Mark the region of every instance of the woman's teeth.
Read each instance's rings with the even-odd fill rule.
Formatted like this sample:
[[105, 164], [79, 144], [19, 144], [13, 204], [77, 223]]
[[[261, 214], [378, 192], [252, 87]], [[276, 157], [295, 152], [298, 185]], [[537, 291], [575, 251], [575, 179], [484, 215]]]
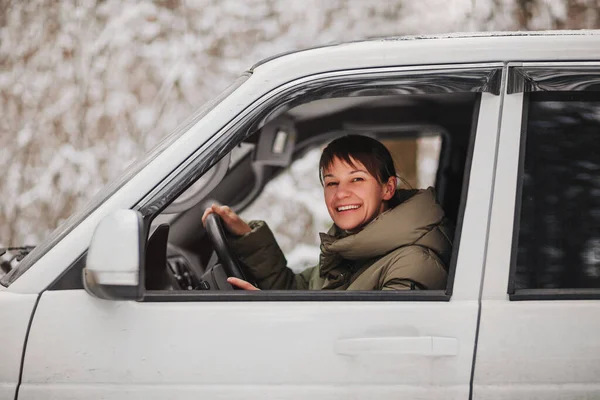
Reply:
[[357, 205], [349, 205], [347, 206], [342, 206], [337, 208], [337, 210], [338, 212], [343, 211], [345, 211], [353, 209], [357, 209], [361, 206]]

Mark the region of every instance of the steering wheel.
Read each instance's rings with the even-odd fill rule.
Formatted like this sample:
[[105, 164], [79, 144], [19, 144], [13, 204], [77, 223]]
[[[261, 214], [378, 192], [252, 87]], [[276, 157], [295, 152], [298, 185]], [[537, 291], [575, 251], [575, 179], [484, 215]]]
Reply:
[[206, 230], [216, 253], [228, 277], [233, 277], [248, 281], [240, 265], [240, 262], [231, 250], [224, 230], [221, 218], [217, 213], [212, 213], [207, 216], [205, 223]]

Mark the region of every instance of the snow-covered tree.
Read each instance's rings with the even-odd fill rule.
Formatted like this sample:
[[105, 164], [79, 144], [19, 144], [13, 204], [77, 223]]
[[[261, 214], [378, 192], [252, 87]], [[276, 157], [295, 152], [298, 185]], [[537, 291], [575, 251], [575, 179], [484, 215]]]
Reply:
[[213, 97], [253, 63], [277, 53], [335, 42], [390, 35], [419, 34], [471, 30], [553, 29], [598, 27], [600, 0], [419, 0], [305, 0], [301, 1], [279, 0], [34, 0], [20, 1], [0, 0], [0, 155], [3, 177], [0, 181], [0, 245], [35, 244], [90, 198], [104, 185], [206, 101]]

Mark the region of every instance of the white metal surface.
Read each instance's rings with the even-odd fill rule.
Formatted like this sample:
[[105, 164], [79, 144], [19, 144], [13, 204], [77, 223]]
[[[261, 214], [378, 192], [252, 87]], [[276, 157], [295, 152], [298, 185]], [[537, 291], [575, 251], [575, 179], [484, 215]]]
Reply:
[[557, 300], [535, 301], [509, 301], [507, 293], [512, 246], [514, 214], [516, 195], [523, 98], [522, 94], [505, 95], [500, 137], [497, 169], [490, 226], [489, 244], [486, 261], [480, 325], [475, 365], [474, 386], [474, 399], [515, 399], [519, 398], [552, 400], [565, 399], [600, 398], [600, 318], [600, 301], [561, 301]]
[[337, 354], [352, 356], [387, 354], [394, 354], [417, 355], [427, 357], [433, 357], [456, 356], [458, 353], [458, 340], [455, 338], [424, 336], [402, 336], [398, 337], [374, 337], [351, 339], [341, 339], [336, 342], [334, 347]]
[[144, 261], [140, 259], [140, 240], [141, 226], [139, 214], [132, 210], [116, 210], [101, 221], [94, 232], [86, 261], [86, 270], [94, 275], [94, 279], [97, 284], [135, 286], [139, 284], [140, 265]]
[[496, 151], [500, 115], [501, 97], [483, 93], [480, 108], [473, 154], [472, 166], [470, 172], [465, 213], [463, 219], [463, 229], [461, 233], [452, 301], [467, 299], [478, 299], [481, 291], [482, 269], [484, 262], [492, 188], [494, 169], [494, 155]]
[[483, 300], [508, 300], [507, 291], [512, 245], [514, 214], [516, 195], [519, 155], [523, 101], [523, 92], [504, 96], [504, 103], [498, 150], [497, 170], [495, 180], [492, 213], [490, 219], [490, 226], [489, 241], [485, 268], [484, 289], [482, 293]]
[[402, 65], [420, 65], [482, 63], [504, 61], [545, 61], [600, 60], [600, 30], [575, 35], [565, 32], [526, 36], [506, 35], [496, 36], [492, 34], [479, 36], [468, 36], [457, 38], [444, 38], [404, 40], [385, 39], [342, 44], [298, 52], [276, 58], [254, 69], [255, 77], [260, 77], [263, 83], [270, 86], [275, 82], [281, 84], [297, 77], [320, 73], [326, 71], [374, 67], [384, 67]]
[[30, 319], [36, 301], [37, 295], [30, 295], [16, 294], [5, 291], [0, 291], [0, 400], [14, 400], [19, 377], [23, 348]]
[[[451, 302], [338, 302], [148, 303], [104, 301], [92, 297], [82, 290], [45, 292], [40, 300], [30, 335], [19, 399], [97, 398], [109, 399], [156, 398], [193, 398], [238, 398], [243, 391], [245, 398], [280, 399], [284, 392], [287, 399], [305, 399], [311, 392], [322, 398], [364, 398], [375, 392], [379, 399], [413, 398], [428, 399], [464, 399], [468, 397], [477, 310], [476, 300]], [[340, 355], [335, 352], [337, 340], [404, 337], [455, 338], [455, 353], [437, 357], [417, 354], [403, 354], [392, 351], [375, 354]], [[447, 347], [431, 351], [448, 353], [447, 343], [436, 343]], [[158, 395], [157, 386], [163, 387]]]
[[529, 301], [511, 302], [499, 300], [483, 300], [474, 381], [474, 400], [537, 399], [541, 400], [588, 399], [600, 399], [600, 340], [597, 335], [600, 330], [600, 301]]

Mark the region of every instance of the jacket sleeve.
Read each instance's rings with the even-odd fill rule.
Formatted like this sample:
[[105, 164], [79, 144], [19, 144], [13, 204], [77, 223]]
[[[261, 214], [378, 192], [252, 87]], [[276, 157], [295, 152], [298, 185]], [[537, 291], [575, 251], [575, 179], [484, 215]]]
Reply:
[[242, 236], [230, 239], [230, 245], [235, 253], [248, 267], [254, 275], [260, 289], [282, 290], [291, 289], [303, 290], [308, 289], [308, 284], [309, 274], [304, 272], [297, 275], [287, 267], [287, 262], [272, 232], [268, 226], [264, 221], [250, 221], [249, 224], [252, 229], [252, 231]]
[[446, 288], [447, 274], [443, 264], [437, 255], [429, 249], [419, 246], [414, 245], [403, 248], [394, 255], [380, 281], [380, 287], [384, 290], [404, 290], [419, 289], [442, 290]]

